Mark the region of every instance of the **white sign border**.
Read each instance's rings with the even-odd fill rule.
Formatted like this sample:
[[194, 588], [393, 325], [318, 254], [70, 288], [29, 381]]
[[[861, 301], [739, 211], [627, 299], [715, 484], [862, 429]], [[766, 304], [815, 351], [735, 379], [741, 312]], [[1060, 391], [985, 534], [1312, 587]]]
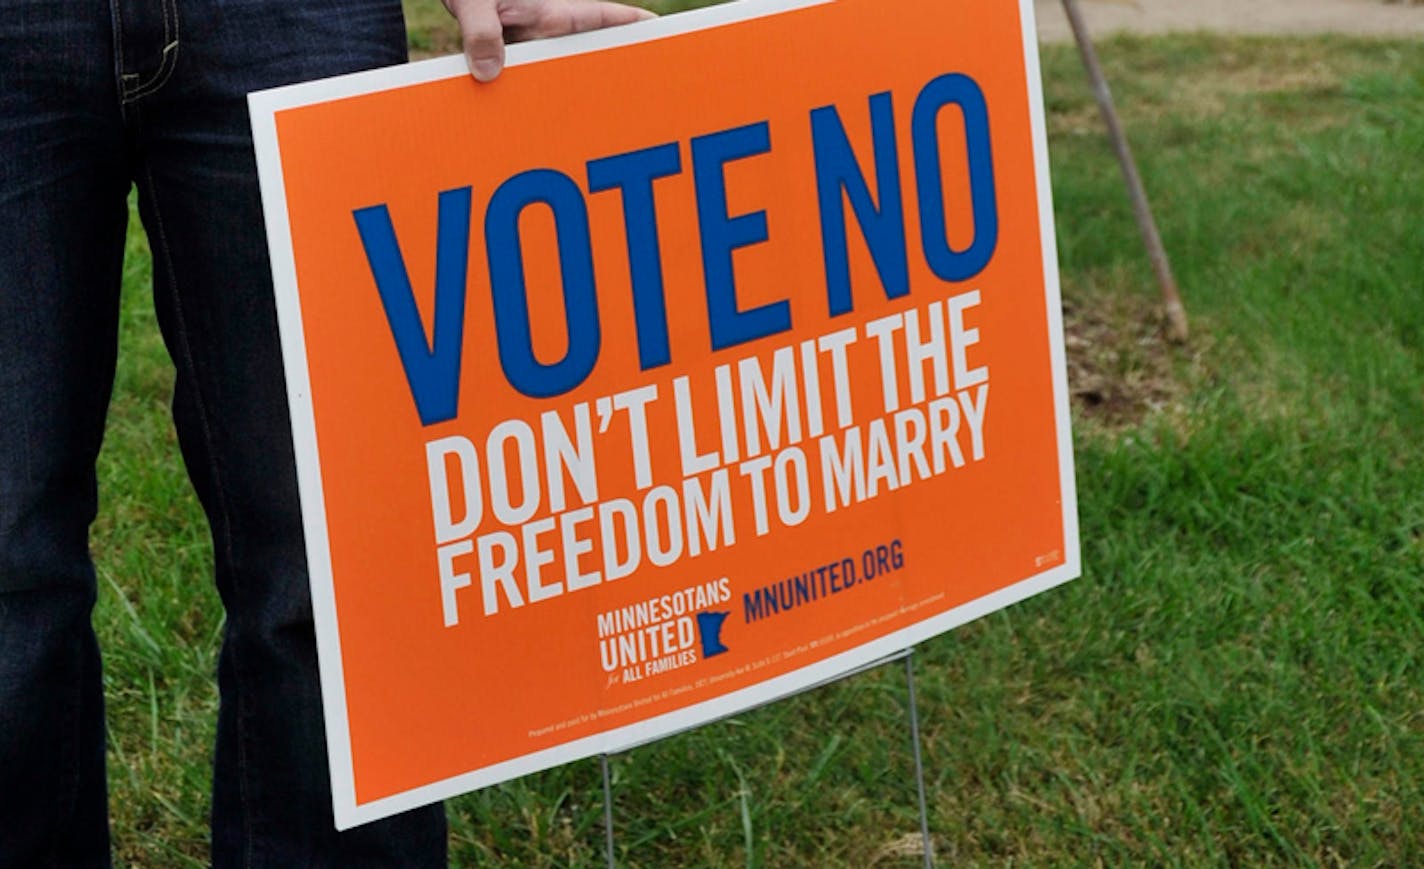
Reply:
[[[255, 92], [248, 97], [272, 269], [296, 457], [316, 634], [336, 828], [343, 830], [507, 780], [595, 755], [622, 751], [776, 700], [845, 675], [937, 635], [1080, 576], [1081, 564], [1056, 242], [1033, 0], [1019, 0], [1034, 152], [1055, 406], [1065, 563], [932, 618], [798, 670], [695, 705], [362, 804], [357, 803], [324, 496], [284, 180], [276, 131], [276, 113], [287, 109], [469, 75], [463, 56], [457, 55]], [[636, 44], [819, 5], [834, 0], [743, 0], [610, 29], [510, 46], [507, 67]]]

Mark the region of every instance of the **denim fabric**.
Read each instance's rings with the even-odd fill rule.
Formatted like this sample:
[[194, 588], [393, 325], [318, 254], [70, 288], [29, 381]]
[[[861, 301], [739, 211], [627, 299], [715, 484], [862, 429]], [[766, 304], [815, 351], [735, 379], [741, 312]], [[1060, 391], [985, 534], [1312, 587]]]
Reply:
[[333, 829], [312, 621], [284, 385], [245, 98], [250, 90], [404, 61], [406, 48], [398, 0], [0, 0], [0, 867], [109, 865], [101, 661], [89, 619], [96, 588], [86, 540], [96, 509], [95, 463], [114, 374], [119, 286], [129, 189], [137, 185], [143, 222], [152, 243], [158, 320], [178, 374], [172, 412], [188, 472], [211, 524], [218, 587], [228, 615], [218, 671], [221, 693], [212, 814], [213, 861], [216, 866], [339, 867], [445, 864], [444, 812], [436, 806], [339, 834]]

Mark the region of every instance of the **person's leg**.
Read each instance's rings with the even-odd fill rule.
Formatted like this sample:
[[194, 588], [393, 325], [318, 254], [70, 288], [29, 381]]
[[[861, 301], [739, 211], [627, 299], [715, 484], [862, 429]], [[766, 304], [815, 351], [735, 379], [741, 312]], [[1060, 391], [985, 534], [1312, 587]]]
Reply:
[[106, 4], [55, 3], [50, 0], [0, 0], [0, 326], [0, 866], [103, 866], [109, 863], [102, 692], [98, 649], [90, 622], [96, 582], [88, 554], [88, 530], [97, 507], [95, 464], [112, 382], [116, 345], [118, 292], [127, 212], [126, 148], [119, 119], [109, 10]]
[[162, 330], [178, 370], [174, 414], [185, 462], [212, 526], [219, 586], [228, 615], [219, 671], [221, 695], [212, 823], [215, 866], [437, 866], [445, 863], [446, 833], [443, 808], [435, 806], [338, 834], [333, 825], [312, 617], [282, 365], [245, 96], [249, 90], [404, 61], [404, 29], [398, 0], [342, 0], [314, 3], [285, 0], [141, 0], [169, 17], [151, 22], [151, 34], [132, 33], [135, 46], [149, 46], [150, 62], [131, 83], [126, 112], [139, 145], [140, 209], [154, 250], [155, 290]]

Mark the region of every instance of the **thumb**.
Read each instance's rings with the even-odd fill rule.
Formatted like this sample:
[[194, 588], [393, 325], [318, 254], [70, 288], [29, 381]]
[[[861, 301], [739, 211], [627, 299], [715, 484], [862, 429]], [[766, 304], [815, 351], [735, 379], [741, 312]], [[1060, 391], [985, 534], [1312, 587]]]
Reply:
[[503, 29], [498, 13], [495, 0], [449, 0], [447, 5], [459, 24], [463, 51], [472, 76], [482, 82], [491, 81], [499, 75], [504, 65], [505, 50]]

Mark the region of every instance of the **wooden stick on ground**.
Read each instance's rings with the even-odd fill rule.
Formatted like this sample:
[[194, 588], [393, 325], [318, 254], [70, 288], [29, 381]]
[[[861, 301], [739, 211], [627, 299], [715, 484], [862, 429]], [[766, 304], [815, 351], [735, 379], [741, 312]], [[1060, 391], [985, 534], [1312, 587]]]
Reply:
[[1161, 290], [1169, 340], [1176, 343], [1184, 342], [1188, 336], [1187, 316], [1134, 159], [1116, 112], [1110, 90], [1082, 15], [1077, 0], [1062, 0], [1066, 14], [1124, 176], [1138, 225]]

